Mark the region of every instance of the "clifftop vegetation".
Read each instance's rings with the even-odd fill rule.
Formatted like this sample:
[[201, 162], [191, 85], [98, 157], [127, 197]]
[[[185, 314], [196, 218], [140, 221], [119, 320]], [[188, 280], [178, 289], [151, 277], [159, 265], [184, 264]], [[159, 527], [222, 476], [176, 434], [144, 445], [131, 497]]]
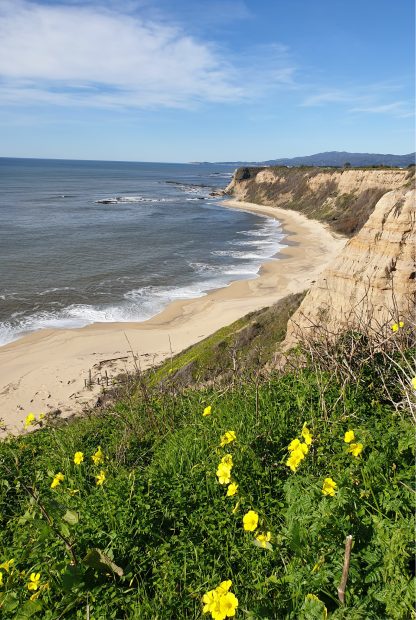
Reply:
[[[285, 321], [300, 299], [292, 298], [276, 308], [250, 316], [165, 363], [159, 370], [130, 378], [109, 407], [69, 422], [41, 421], [37, 412], [27, 422], [34, 432], [0, 444], [0, 609], [5, 620], [73, 618], [159, 620], [212, 618], [283, 619], [407, 619], [412, 617], [414, 569], [412, 565], [414, 506], [415, 331], [405, 320], [385, 327], [374, 341], [361, 331], [347, 332], [333, 344], [303, 344], [288, 355], [285, 370], [270, 371], [276, 343], [284, 337]], [[344, 560], [347, 537], [352, 537], [348, 567]]]

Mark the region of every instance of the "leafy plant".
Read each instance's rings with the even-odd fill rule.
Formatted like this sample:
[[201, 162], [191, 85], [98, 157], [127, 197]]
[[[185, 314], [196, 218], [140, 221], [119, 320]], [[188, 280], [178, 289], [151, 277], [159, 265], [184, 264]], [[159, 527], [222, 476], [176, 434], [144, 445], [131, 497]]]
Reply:
[[[229, 580], [233, 584], [217, 598], [239, 617], [270, 619], [358, 618], [406, 620], [412, 613], [415, 440], [413, 423], [405, 404], [414, 396], [399, 397], [404, 388], [390, 368], [402, 365], [408, 375], [415, 351], [406, 343], [383, 356], [362, 339], [353, 357], [347, 357], [351, 341], [338, 342], [337, 354], [321, 347], [312, 357], [307, 349], [300, 367], [261, 379], [252, 371], [229, 383], [182, 390], [147, 386], [146, 399], [135, 389], [107, 411], [4, 441], [0, 446], [0, 606], [3, 618], [17, 620], [71, 618], [165, 620], [202, 618], [207, 594]], [[353, 538], [344, 605], [336, 596], [344, 565], [344, 544], [347, 534]], [[297, 445], [294, 439], [306, 446], [293, 469], [287, 463]]]

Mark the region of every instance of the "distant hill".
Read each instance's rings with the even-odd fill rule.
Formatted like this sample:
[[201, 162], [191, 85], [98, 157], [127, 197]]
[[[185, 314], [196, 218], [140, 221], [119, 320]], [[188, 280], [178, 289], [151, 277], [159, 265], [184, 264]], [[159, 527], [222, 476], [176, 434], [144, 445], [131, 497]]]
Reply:
[[415, 159], [416, 153], [412, 153], [403, 155], [363, 153], [356, 153], [332, 151], [305, 156], [290, 158], [283, 158], [258, 162], [217, 162], [215, 163], [242, 165], [253, 164], [260, 165], [309, 166], [332, 166], [343, 167], [347, 162], [352, 166], [376, 166], [381, 165], [402, 167], [403, 168], [415, 163]]
[[268, 165], [281, 165], [298, 166], [302, 165], [321, 166], [344, 166], [347, 162], [354, 166], [366, 166], [381, 165], [405, 167], [415, 162], [415, 153], [403, 155], [362, 153], [355, 153], [332, 151], [306, 156], [291, 158], [284, 158], [262, 162]]

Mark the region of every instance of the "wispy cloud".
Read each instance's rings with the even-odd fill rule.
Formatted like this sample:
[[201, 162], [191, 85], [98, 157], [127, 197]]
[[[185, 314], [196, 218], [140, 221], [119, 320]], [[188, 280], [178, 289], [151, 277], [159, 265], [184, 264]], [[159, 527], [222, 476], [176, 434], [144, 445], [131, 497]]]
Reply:
[[360, 86], [351, 85], [347, 88], [341, 89], [321, 89], [303, 99], [300, 105], [303, 107], [312, 107], [323, 106], [331, 104], [337, 104], [342, 105], [347, 113], [372, 114], [385, 114], [405, 118], [413, 115], [413, 105], [411, 101], [400, 100], [386, 101], [387, 98], [393, 96], [404, 87], [396, 83], [385, 82], [381, 83], [369, 84], [364, 87]]
[[339, 90], [333, 89], [335, 90], [325, 90], [312, 95], [307, 96], [302, 102], [301, 105], [303, 107], [311, 107], [320, 106], [333, 103], [350, 103], [356, 100], [356, 96], [351, 95], [351, 93], [345, 91]]
[[[190, 36], [178, 26], [139, 17], [138, 2], [126, 2], [127, 11], [114, 10], [114, 3], [81, 4], [76, 1], [50, 5], [24, 0], [0, 0], [0, 77], [2, 84], [0, 101], [8, 104], [29, 103], [108, 107], [190, 107], [199, 102], [236, 102], [252, 98], [254, 92], [250, 87], [250, 72], [245, 74], [222, 50], [210, 43]], [[273, 66], [267, 65], [263, 81], [264, 88], [268, 87], [268, 71], [274, 71], [275, 85], [288, 83], [293, 70], [276, 59]]]
[[405, 118], [410, 117], [414, 115], [414, 109], [412, 110], [412, 105], [410, 102], [402, 101], [396, 101], [391, 103], [385, 104], [376, 105], [372, 105], [365, 107], [355, 107], [350, 110], [351, 113], [383, 114], [393, 114], [400, 117]]

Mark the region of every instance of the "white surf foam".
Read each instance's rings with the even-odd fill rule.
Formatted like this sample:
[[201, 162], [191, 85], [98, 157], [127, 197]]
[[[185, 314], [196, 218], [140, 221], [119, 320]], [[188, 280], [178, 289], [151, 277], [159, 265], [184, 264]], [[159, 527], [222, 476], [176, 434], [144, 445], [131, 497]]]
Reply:
[[168, 202], [172, 202], [176, 199], [170, 198], [152, 198], [138, 195], [136, 196], [121, 196], [111, 197], [99, 199], [94, 202], [97, 204], [132, 204], [145, 202], [146, 203], [155, 203]]
[[[27, 316], [20, 312], [16, 313], [9, 321], [0, 324], [0, 345], [4, 345], [28, 333], [43, 329], [52, 328], [57, 329], [82, 327], [97, 322], [133, 322], [146, 320], [157, 314], [174, 300], [196, 298], [204, 295], [210, 290], [227, 286], [231, 281], [255, 276], [259, 271], [262, 263], [272, 257], [283, 247], [282, 240], [283, 235], [278, 221], [265, 218], [261, 226], [255, 230], [239, 231], [247, 239], [230, 242], [230, 249], [212, 251], [212, 255], [237, 259], [237, 263], [219, 265], [208, 262], [189, 262], [188, 264], [200, 278], [197, 282], [182, 286], [148, 286], [132, 289], [125, 293], [121, 302], [113, 305], [101, 305], [73, 304], [56, 311], [35, 312]], [[146, 201], [140, 196], [117, 197], [118, 202]], [[39, 292], [40, 296], [64, 290], [70, 290], [70, 287], [55, 287]], [[233, 249], [234, 246], [242, 249]], [[3, 294], [0, 298], [6, 298]]]

